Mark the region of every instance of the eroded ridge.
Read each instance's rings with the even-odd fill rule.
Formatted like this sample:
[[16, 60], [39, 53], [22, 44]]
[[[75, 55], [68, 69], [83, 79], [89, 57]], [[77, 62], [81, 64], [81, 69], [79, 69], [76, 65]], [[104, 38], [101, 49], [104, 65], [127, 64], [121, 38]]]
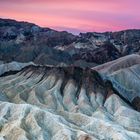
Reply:
[[8, 72], [2, 75], [0, 79], [0, 138], [5, 140], [28, 140], [32, 139], [39, 140], [86, 140], [102, 139], [111, 140], [109, 139], [118, 140], [138, 140], [140, 136], [140, 113], [134, 110], [134, 106], [118, 92], [114, 89], [111, 82], [106, 84], [102, 79], [99, 74], [95, 71], [90, 69], [84, 69], [76, 67], [58, 67], [36, 66], [28, 66], [19, 71], [15, 73]]

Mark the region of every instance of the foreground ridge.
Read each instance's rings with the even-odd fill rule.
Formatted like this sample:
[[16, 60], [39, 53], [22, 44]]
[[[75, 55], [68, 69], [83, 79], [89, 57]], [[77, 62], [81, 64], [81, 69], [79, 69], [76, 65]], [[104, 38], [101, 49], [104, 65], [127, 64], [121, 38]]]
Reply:
[[[135, 65], [128, 66], [111, 74], [107, 74], [106, 79], [103, 74], [88, 68], [84, 69], [77, 67], [64, 67], [42, 66], [30, 65], [25, 67], [20, 70], [11, 70], [1, 75], [0, 80], [0, 133], [0, 139], [16, 140], [14, 139], [20, 140], [22, 139], [27, 140], [31, 139], [42, 140], [58, 140], [62, 139], [67, 140], [97, 140], [103, 139], [110, 140], [108, 139], [118, 140], [138, 140], [140, 136], [140, 113], [136, 111], [138, 104], [130, 99], [125, 97], [123, 91], [117, 89], [114, 83], [117, 81], [117, 85], [119, 85], [120, 79], [120, 74], [126, 73], [128, 74], [128, 69], [132, 69], [133, 73], [129, 71], [131, 75], [138, 71], [139, 67]], [[126, 84], [122, 84], [123, 88], [125, 88]], [[110, 77], [114, 75], [114, 79]], [[135, 96], [139, 96], [137, 93]], [[125, 74], [122, 76], [125, 77]]]

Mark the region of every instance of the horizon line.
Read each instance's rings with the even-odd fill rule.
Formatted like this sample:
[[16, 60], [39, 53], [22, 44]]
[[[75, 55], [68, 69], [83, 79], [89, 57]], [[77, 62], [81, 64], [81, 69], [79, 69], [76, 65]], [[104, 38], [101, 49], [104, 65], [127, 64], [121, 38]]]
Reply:
[[[140, 28], [128, 28], [120, 30], [112, 30], [108, 31], [110, 30], [102, 31], [94, 31], [96, 30], [92, 31], [82, 31], [84, 32], [78, 31], [80, 32], [75, 33], [69, 30], [68, 30], [67, 31], [68, 27], [63, 27], [60, 29], [59, 30], [57, 26], [50, 26], [50, 27], [43, 25], [45, 26], [41, 25], [40, 25], [34, 22], [25, 20], [20, 20], [12, 18], [6, 18], [0, 17], [0, 20], [11, 20], [16, 22], [20, 22], [18, 23], [22, 22], [26, 23], [33, 24], [40, 27], [41, 28], [50, 28], [48, 29], [53, 30], [59, 32], [65, 32], [70, 33], [74, 35], [79, 35], [83, 33], [102, 33], [100, 34], [104, 33], [108, 33], [111, 32], [109, 33], [113, 32], [111, 33], [124, 31], [135, 30], [140, 30]], [[69, 28], [69, 29], [73, 29], [78, 30], [78, 28]], [[63, 28], [66, 30], [61, 29]]]

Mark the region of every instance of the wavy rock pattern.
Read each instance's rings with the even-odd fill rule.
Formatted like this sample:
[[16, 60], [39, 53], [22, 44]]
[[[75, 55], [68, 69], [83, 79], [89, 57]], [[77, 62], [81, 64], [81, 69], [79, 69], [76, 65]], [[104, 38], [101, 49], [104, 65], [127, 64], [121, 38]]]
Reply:
[[139, 111], [140, 111], [140, 87], [139, 89], [140, 81], [140, 56], [138, 55], [136, 55], [132, 54], [134, 55], [129, 55], [125, 57], [123, 57], [117, 60], [101, 65], [93, 68], [93, 69], [98, 71], [102, 76], [102, 78], [106, 80], [106, 81], [110, 81], [115, 89], [128, 101]]
[[92, 68], [92, 69], [97, 71], [102, 74], [108, 75], [113, 73], [114, 72], [124, 69], [128, 68], [135, 65], [140, 64], [140, 55], [134, 54], [130, 55], [128, 55], [124, 57], [122, 57], [116, 60], [108, 62], [104, 64], [100, 65], [97, 66]]
[[58, 67], [34, 66], [28, 66], [19, 71], [14, 74], [10, 72], [7, 73], [0, 78], [0, 140], [112, 140], [139, 140], [140, 136], [140, 113], [134, 110], [133, 104], [126, 99], [121, 96], [121, 92], [117, 92], [112, 86], [108, 85], [104, 82], [100, 76], [96, 71], [89, 69], [84, 70], [80, 68], [76, 67], [64, 67], [66, 68]]

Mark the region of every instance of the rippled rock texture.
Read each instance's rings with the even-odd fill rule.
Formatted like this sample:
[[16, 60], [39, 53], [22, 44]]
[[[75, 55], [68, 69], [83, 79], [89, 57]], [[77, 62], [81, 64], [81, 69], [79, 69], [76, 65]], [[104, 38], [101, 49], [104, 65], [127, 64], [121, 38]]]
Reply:
[[[140, 113], [136, 110], [137, 104], [133, 102], [132, 98], [126, 98], [123, 91], [117, 89], [114, 85], [113, 80], [120, 82], [123, 88], [128, 87], [132, 89], [132, 86], [138, 86], [135, 89], [138, 98], [134, 99], [139, 103], [139, 88], [138, 83], [140, 79], [136, 80], [137, 83], [132, 84], [133, 79], [135, 81], [135, 76], [134, 72], [139, 73], [139, 67], [133, 66], [119, 70], [113, 74], [106, 74], [111, 79], [104, 79], [101, 73], [91, 69], [83, 69], [76, 67], [52, 67], [31, 65], [25, 67], [21, 70], [17, 71], [13, 74], [11, 71], [4, 74], [0, 77], [0, 140], [112, 140], [139, 140], [140, 136]], [[128, 69], [132, 69], [133, 73], [130, 72], [131, 77], [127, 80]], [[127, 96], [127, 91], [125, 93]]]
[[136, 110], [140, 111], [140, 86], [139, 88], [140, 82], [140, 56], [138, 55], [136, 55], [132, 54], [134, 55], [129, 55], [125, 57], [123, 57], [117, 60], [101, 65], [93, 68], [93, 69], [98, 71], [102, 76], [102, 78], [108, 82], [108, 83], [111, 82], [112, 86], [128, 101], [132, 104], [134, 105], [135, 109], [138, 109]]

